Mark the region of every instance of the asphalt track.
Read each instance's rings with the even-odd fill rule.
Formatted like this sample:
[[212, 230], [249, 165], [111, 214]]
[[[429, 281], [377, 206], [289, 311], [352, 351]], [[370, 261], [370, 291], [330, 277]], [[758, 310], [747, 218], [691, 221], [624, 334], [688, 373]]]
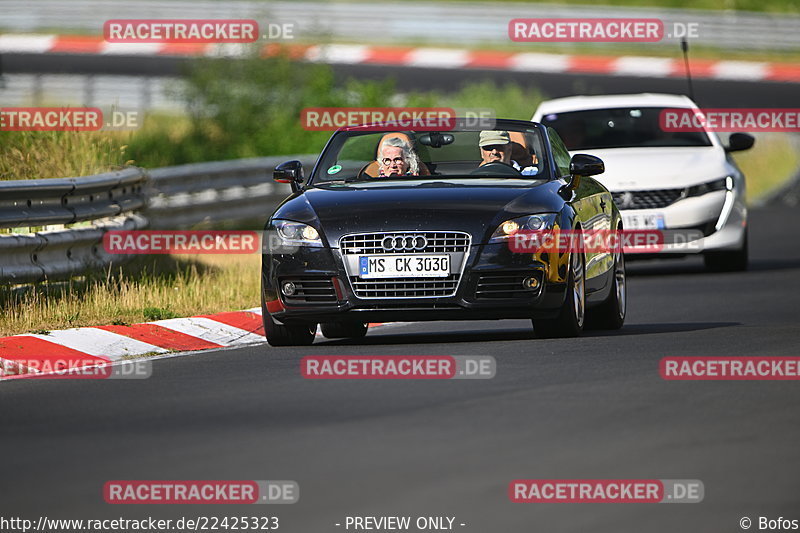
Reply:
[[[591, 532], [738, 532], [742, 516], [800, 519], [800, 474], [798, 457], [800, 389], [797, 382], [681, 382], [661, 380], [657, 362], [663, 356], [797, 356], [800, 336], [800, 240], [795, 232], [800, 220], [798, 209], [775, 207], [751, 212], [752, 269], [747, 273], [706, 274], [699, 259], [637, 263], [630, 267], [628, 320], [623, 330], [614, 333], [588, 332], [580, 339], [536, 340], [527, 321], [420, 323], [386, 326], [359, 342], [321, 341], [305, 348], [248, 347], [155, 361], [152, 378], [139, 381], [30, 380], [0, 383], [0, 477], [0, 516], [67, 518], [208, 516], [277, 514], [283, 531], [303, 533], [336, 532], [346, 515], [456, 516], [456, 530], [503, 533], [527, 531]], [[299, 482], [301, 494], [298, 504], [278, 506], [116, 506], [103, 503], [102, 484], [112, 479], [285, 479]], [[299, 376], [299, 358], [306, 354], [373, 355], [494, 355], [498, 372], [493, 380], [417, 381], [310, 381]], [[705, 483], [705, 501], [697, 504], [511, 504], [507, 496], [508, 482], [515, 479], [699, 479]]]
[[[386, 326], [359, 342], [319, 341], [311, 348], [250, 347], [155, 361], [153, 378], [141, 381], [26, 381], [0, 383], [0, 516], [79, 518], [278, 515], [286, 532], [319, 533], [340, 531], [345, 516], [456, 516], [456, 530], [501, 533], [528, 531], [586, 532], [734, 532], [742, 516], [800, 519], [800, 462], [797, 458], [799, 388], [794, 382], [664, 382], [658, 375], [658, 361], [665, 356], [738, 355], [799, 356], [800, 337], [800, 210], [773, 206], [751, 212], [751, 271], [744, 273], [706, 274], [699, 259], [634, 263], [629, 268], [629, 314], [625, 329], [614, 333], [588, 332], [580, 339], [539, 340], [525, 321], [420, 323]], [[300, 483], [300, 502], [290, 506], [114, 506], [103, 503], [102, 484], [111, 479], [287, 479]], [[496, 379], [444, 381], [305, 381], [299, 374], [299, 358], [305, 355], [494, 355], [498, 364]], [[705, 483], [705, 500], [698, 504], [512, 504], [507, 497], [508, 482], [515, 479], [699, 479]], [[451, 90], [468, 80], [515, 80], [555, 96], [582, 93], [657, 91], [684, 92], [684, 80], [575, 75], [337, 66], [337, 75], [369, 78], [396, 77], [399, 87]], [[695, 85], [701, 106], [795, 107], [797, 85], [697, 80]], [[5, 58], [6, 72], [39, 71], [82, 71], [62, 58]], [[113, 57], [105, 68], [93, 57], [86, 67], [106, 72], [113, 67], [130, 74], [131, 64]]]

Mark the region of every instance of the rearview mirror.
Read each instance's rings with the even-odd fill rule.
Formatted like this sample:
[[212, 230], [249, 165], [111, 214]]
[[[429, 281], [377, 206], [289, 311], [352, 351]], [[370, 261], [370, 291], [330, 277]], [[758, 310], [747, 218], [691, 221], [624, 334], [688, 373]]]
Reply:
[[742, 151], [749, 149], [754, 145], [755, 139], [752, 135], [744, 133], [732, 133], [729, 138], [728, 145], [725, 149], [728, 152]]
[[274, 181], [281, 183], [288, 183], [297, 184], [301, 183], [304, 179], [303, 167], [301, 162], [296, 160], [285, 162], [274, 168], [273, 177]]
[[572, 176], [589, 176], [601, 174], [605, 171], [604, 162], [598, 157], [587, 154], [575, 154], [571, 159], [569, 169]]

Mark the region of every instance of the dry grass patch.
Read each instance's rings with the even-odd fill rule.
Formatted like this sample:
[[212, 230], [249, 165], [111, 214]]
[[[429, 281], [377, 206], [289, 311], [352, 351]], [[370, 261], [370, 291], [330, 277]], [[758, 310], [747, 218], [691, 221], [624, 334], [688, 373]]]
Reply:
[[0, 137], [0, 180], [16, 180], [86, 176], [120, 169], [131, 163], [126, 154], [128, 133], [92, 132], [1, 132]]
[[169, 318], [239, 310], [259, 306], [259, 279], [260, 255], [210, 255], [183, 257], [156, 256], [137, 261], [107, 275], [104, 279], [73, 280], [67, 283], [42, 284], [14, 289], [0, 287], [0, 336], [87, 326], [137, 323]]

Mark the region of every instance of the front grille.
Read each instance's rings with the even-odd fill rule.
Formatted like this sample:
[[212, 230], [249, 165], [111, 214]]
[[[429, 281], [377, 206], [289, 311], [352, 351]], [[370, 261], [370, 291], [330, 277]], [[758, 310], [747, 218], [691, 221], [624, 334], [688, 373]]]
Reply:
[[282, 287], [283, 283], [292, 281], [295, 285], [295, 293], [291, 296], [284, 296], [284, 300], [288, 303], [296, 303], [300, 302], [307, 303], [322, 303], [337, 302], [338, 300], [334, 286], [331, 278], [288, 278], [280, 280], [279, 287]]
[[539, 273], [523, 272], [516, 273], [498, 272], [480, 274], [475, 295], [476, 299], [499, 299], [530, 298], [536, 296], [539, 291], [538, 289], [532, 290], [523, 288], [523, 280], [528, 277], [536, 277], [541, 283], [541, 277]]
[[356, 276], [350, 278], [356, 296], [363, 298], [403, 298], [449, 296], [455, 293], [460, 275], [452, 274], [447, 277], [423, 279], [417, 278], [362, 279]]
[[427, 239], [428, 243], [424, 249], [412, 251], [415, 253], [433, 253], [466, 252], [469, 246], [469, 235], [461, 232], [430, 232], [411, 231], [407, 232], [386, 232], [352, 235], [346, 235], [340, 239], [341, 254], [368, 254], [399, 253], [391, 250], [384, 250], [381, 243], [385, 237], [412, 235], [422, 235]]
[[618, 208], [622, 210], [637, 209], [646, 209], [663, 208], [668, 206], [680, 199], [683, 193], [683, 189], [664, 189], [660, 190], [626, 191], [612, 192], [614, 201]]

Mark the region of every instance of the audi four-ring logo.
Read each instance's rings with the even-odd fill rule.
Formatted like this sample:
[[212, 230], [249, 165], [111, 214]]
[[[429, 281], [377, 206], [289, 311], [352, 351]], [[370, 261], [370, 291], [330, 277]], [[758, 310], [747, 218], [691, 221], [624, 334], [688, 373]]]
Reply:
[[387, 251], [421, 251], [425, 249], [428, 243], [427, 238], [422, 235], [398, 235], [384, 237], [381, 242], [382, 248]]

